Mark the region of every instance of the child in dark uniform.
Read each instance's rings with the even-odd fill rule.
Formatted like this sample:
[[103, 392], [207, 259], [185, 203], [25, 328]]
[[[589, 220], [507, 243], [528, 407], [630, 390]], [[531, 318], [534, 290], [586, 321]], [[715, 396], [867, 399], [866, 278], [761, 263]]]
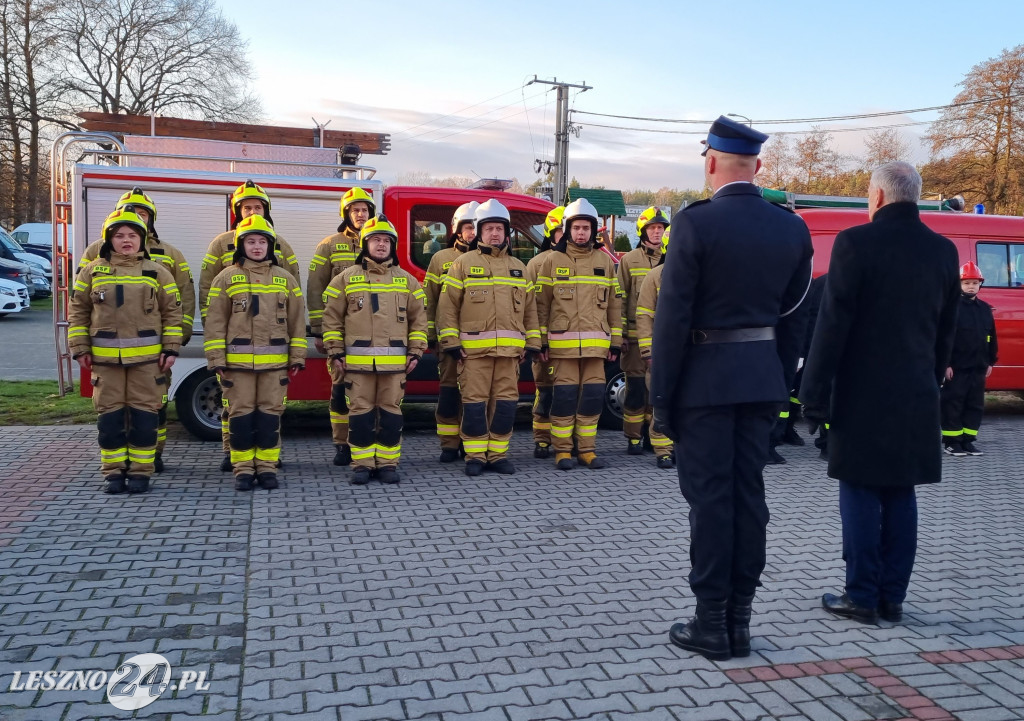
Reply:
[[975, 446], [984, 408], [985, 381], [997, 361], [997, 343], [995, 326], [991, 306], [977, 297], [984, 279], [978, 266], [970, 260], [960, 268], [962, 294], [956, 333], [950, 365], [946, 372], [941, 394], [941, 418], [944, 452], [954, 456], [981, 455], [982, 451]]

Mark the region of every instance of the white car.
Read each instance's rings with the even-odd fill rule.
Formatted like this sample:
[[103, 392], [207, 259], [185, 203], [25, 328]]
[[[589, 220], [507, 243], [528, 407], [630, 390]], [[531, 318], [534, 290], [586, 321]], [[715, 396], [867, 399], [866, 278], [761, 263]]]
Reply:
[[30, 306], [30, 300], [27, 288], [23, 284], [16, 281], [0, 278], [0, 318], [9, 314], [17, 313]]

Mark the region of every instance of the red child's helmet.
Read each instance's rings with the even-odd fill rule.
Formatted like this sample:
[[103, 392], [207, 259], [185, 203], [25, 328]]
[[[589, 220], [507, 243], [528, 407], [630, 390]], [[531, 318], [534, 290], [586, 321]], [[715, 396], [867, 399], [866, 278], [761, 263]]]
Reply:
[[960, 267], [960, 280], [975, 280], [984, 281], [984, 277], [978, 265], [974, 261], [969, 261]]

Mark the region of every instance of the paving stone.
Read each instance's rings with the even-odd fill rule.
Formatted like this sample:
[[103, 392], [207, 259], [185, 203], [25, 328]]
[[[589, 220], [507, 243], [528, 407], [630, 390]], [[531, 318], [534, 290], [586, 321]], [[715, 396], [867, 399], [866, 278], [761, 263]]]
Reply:
[[[820, 610], [821, 590], [841, 587], [843, 572], [836, 493], [812, 447], [785, 449], [789, 464], [764, 471], [771, 516], [766, 574], [755, 605], [753, 656], [716, 664], [674, 648], [664, 638], [669, 624], [692, 615], [693, 601], [686, 589], [686, 521], [673, 474], [652, 472], [649, 457], [612, 456], [609, 470], [561, 475], [552, 485], [550, 463], [532, 459], [529, 431], [517, 429], [511, 449], [520, 471], [515, 477], [466, 479], [458, 469], [437, 465], [431, 413], [421, 429], [410, 423], [404, 443], [406, 478], [398, 488], [348, 486], [329, 463], [333, 450], [322, 432], [285, 432], [283, 486], [273, 493], [236, 494], [215, 467], [220, 448], [195, 442], [172, 425], [168, 449], [169, 467], [146, 498], [106, 497], [96, 489], [93, 427], [0, 428], [0, 478], [20, 478], [25, 469], [52, 467], [61, 480], [47, 486], [25, 484], [4, 500], [24, 507], [14, 522], [0, 510], [0, 684], [16, 669], [113, 667], [132, 654], [164, 651], [175, 670], [209, 669], [213, 693], [156, 701], [151, 718], [189, 717], [202, 699], [213, 719], [244, 708], [244, 718], [401, 719], [479, 721], [558, 718], [619, 719], [893, 719], [906, 717], [897, 700], [918, 692], [964, 719], [1017, 718], [1024, 710], [1024, 659], [989, 654], [936, 664], [920, 653], [1024, 645], [1024, 557], [1018, 515], [1024, 493], [1017, 469], [1024, 465], [1021, 416], [986, 416], [986, 456], [944, 466], [944, 483], [919, 489], [920, 550], [902, 624], [870, 627], [832, 618]], [[7, 692], [0, 701], [0, 717], [93, 718], [110, 716], [109, 704]], [[860, 657], [890, 672], [879, 689], [841, 665], [804, 678], [761, 680], [759, 668], [773, 664], [832, 663]], [[621, 443], [621, 434], [601, 430], [598, 445]], [[741, 683], [725, 674], [736, 669], [752, 669]]]

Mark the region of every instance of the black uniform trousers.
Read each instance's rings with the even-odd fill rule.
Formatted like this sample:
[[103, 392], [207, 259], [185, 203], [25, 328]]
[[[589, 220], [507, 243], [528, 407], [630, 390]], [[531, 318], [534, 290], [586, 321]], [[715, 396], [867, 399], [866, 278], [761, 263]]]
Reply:
[[754, 595], [766, 561], [766, 530], [769, 519], [762, 471], [768, 459], [769, 435], [779, 413], [780, 403], [748, 403], [742, 404], [677, 409], [676, 421], [679, 441], [675, 448], [681, 492], [689, 505], [691, 571], [688, 579], [694, 596], [702, 600], [726, 600], [733, 594]]
[[846, 564], [846, 593], [856, 605], [875, 609], [881, 602], [902, 603], [905, 598], [916, 556], [918, 515], [914, 486], [894, 487], [862, 486], [840, 481], [840, 495], [839, 499], [843, 538], [843, 558]]
[[943, 440], [960, 440], [961, 434], [965, 434], [970, 441], [977, 437], [984, 411], [985, 377], [986, 369], [961, 369], [953, 368], [953, 379], [944, 382], [941, 391], [941, 423]]

